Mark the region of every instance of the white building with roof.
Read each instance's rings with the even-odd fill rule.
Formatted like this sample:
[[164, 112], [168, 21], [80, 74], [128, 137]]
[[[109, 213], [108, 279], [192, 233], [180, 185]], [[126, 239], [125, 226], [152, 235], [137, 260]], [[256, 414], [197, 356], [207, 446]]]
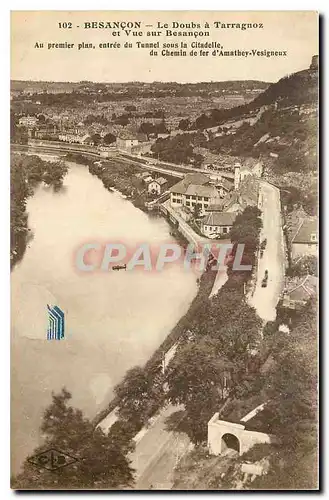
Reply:
[[215, 204], [220, 198], [219, 193], [215, 186], [210, 183], [210, 178], [201, 173], [187, 174], [184, 179], [170, 188], [170, 203], [173, 208], [178, 208], [184, 206], [192, 211], [197, 204], [200, 208], [201, 214], [205, 213], [210, 204]]
[[207, 214], [204, 219], [202, 225], [202, 231], [205, 236], [210, 238], [221, 235], [227, 235], [232, 227], [238, 213], [230, 212], [222, 212], [214, 211]]
[[291, 248], [292, 258], [294, 259], [300, 256], [310, 255], [317, 256], [318, 254], [318, 223], [316, 217], [310, 217], [302, 220], [297, 228], [296, 232], [292, 239]]
[[152, 180], [148, 186], [148, 190], [150, 194], [151, 193], [159, 195], [163, 193], [166, 188], [168, 183], [167, 179], [163, 178], [164, 177], [159, 177], [159, 178]]

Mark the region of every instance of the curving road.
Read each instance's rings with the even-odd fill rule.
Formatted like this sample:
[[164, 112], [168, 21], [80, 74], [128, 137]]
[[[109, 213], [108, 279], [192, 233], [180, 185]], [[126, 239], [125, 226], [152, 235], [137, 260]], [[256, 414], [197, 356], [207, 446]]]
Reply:
[[[266, 247], [262, 258], [258, 257], [257, 281], [255, 291], [253, 295], [249, 300], [250, 305], [254, 307], [262, 320], [267, 321], [273, 321], [276, 317], [276, 307], [283, 287], [285, 266], [285, 255], [283, 233], [281, 223], [281, 213], [280, 192], [278, 188], [266, 182], [262, 181], [260, 187], [260, 195], [262, 200], [263, 220], [263, 225], [260, 240], [267, 239]], [[261, 285], [266, 269], [268, 270], [268, 280], [267, 287], [262, 287]]]

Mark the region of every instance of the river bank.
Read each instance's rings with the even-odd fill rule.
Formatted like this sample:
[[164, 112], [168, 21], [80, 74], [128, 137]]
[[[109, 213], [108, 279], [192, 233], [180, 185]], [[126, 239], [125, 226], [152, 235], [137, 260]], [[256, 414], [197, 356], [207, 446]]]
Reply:
[[10, 256], [11, 270], [22, 259], [25, 253], [28, 242], [34, 236], [28, 226], [28, 216], [26, 210], [26, 205], [28, 198], [32, 196], [35, 190], [39, 184], [43, 183], [57, 192], [61, 189], [63, 183], [63, 179], [67, 172], [67, 167], [63, 162], [57, 161], [48, 162], [43, 160], [37, 155], [11, 154], [11, 215], [10, 220], [11, 242]]
[[[137, 208], [143, 211], [147, 212], [146, 203], [153, 201], [156, 197], [147, 191], [147, 185], [136, 175], [145, 171], [136, 164], [132, 164], [128, 161], [121, 158], [110, 158], [97, 161], [89, 158], [82, 154], [76, 153], [68, 153], [65, 157], [66, 160], [87, 166], [91, 174], [97, 176], [102, 182], [105, 188], [109, 190], [116, 190], [126, 197]], [[177, 178], [163, 174], [161, 176], [167, 178], [167, 189], [177, 182]]]

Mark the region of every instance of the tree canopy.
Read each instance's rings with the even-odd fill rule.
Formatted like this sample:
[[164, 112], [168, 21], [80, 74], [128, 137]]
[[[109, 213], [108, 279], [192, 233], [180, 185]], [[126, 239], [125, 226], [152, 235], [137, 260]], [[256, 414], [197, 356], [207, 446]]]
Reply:
[[55, 449], [74, 458], [75, 462], [54, 471], [36, 466], [27, 459], [24, 463], [22, 472], [12, 480], [12, 486], [16, 489], [86, 489], [90, 488], [101, 489], [112, 489], [125, 487], [131, 485], [133, 481], [133, 471], [118, 442], [110, 436], [106, 436], [100, 428], [95, 429], [93, 424], [83, 416], [82, 412], [69, 405], [71, 395], [65, 388], [58, 394], [53, 394], [52, 402], [44, 414], [41, 429], [44, 443], [36, 449], [29, 458], [51, 449]]

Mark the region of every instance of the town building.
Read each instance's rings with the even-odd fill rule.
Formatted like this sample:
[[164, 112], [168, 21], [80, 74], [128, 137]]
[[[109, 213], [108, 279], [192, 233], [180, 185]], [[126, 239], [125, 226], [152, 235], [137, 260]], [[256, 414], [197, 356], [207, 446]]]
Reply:
[[215, 211], [207, 213], [202, 223], [202, 231], [205, 236], [211, 238], [220, 235], [227, 235], [232, 227], [237, 215], [236, 213], [228, 212], [222, 212]]
[[213, 204], [220, 199], [219, 191], [210, 182], [210, 178], [201, 173], [187, 174], [184, 179], [170, 188], [170, 203], [173, 208], [186, 207], [193, 211], [195, 205], [198, 205], [200, 209], [200, 215], [204, 214], [211, 203]]
[[233, 189], [233, 184], [229, 181], [221, 176], [218, 176], [216, 182], [216, 188], [218, 192], [220, 197], [223, 198]]
[[129, 138], [117, 137], [116, 141], [117, 147], [120, 150], [124, 151], [131, 152], [131, 148], [138, 145], [138, 139], [133, 137]]
[[259, 194], [260, 193], [259, 186], [259, 180], [254, 176], [248, 176], [239, 183], [239, 190], [231, 191], [219, 202], [222, 212], [241, 212], [248, 206], [253, 206], [261, 208], [261, 200]]
[[318, 287], [318, 278], [311, 275], [307, 275], [296, 280], [295, 283], [291, 283], [290, 286], [285, 288], [280, 306], [284, 308], [293, 310], [297, 310], [305, 306], [309, 299], [317, 295]]
[[238, 190], [242, 181], [248, 176], [256, 176], [254, 177], [259, 178], [262, 176], [263, 172], [263, 164], [260, 160], [258, 162], [252, 165], [248, 165], [246, 164], [242, 166], [240, 162], [236, 162], [234, 166], [234, 190]]
[[33, 116], [24, 116], [19, 119], [19, 126], [30, 127], [34, 127], [36, 126], [38, 122], [38, 118], [37, 118]]
[[58, 137], [60, 141], [71, 143], [83, 144], [88, 145], [92, 145], [94, 144], [92, 138], [87, 134], [80, 133], [74, 132], [62, 132]]
[[153, 181], [155, 180], [151, 177], [153, 176], [148, 175], [150, 176], [143, 177], [143, 182], [148, 185]]
[[132, 146], [130, 151], [132, 154], [141, 155], [152, 152], [151, 151], [151, 148], [154, 142], [155, 141], [147, 141], [143, 142], [139, 142], [138, 145], [134, 146]]
[[318, 228], [317, 221], [315, 217], [310, 217], [302, 220], [299, 225], [292, 239], [291, 244], [291, 252], [292, 260], [299, 256], [312, 255], [317, 256], [318, 252]]
[[100, 156], [106, 158], [107, 158], [113, 155], [117, 150], [115, 145], [113, 146], [100, 145], [98, 148]]
[[148, 186], [148, 190], [150, 193], [159, 195], [163, 193], [164, 192], [166, 188], [168, 183], [167, 179], [163, 178], [164, 177], [160, 177], [156, 179], [155, 179], [150, 182]]
[[121, 151], [132, 153], [134, 148], [137, 155], [140, 150], [136, 149], [142, 143], [148, 142], [146, 134], [135, 133], [131, 131], [126, 130], [122, 130], [118, 135], [116, 141], [117, 148]]
[[290, 329], [299, 316], [301, 311], [306, 305], [310, 299], [317, 297], [318, 291], [318, 278], [314, 276], [308, 275], [303, 277], [293, 278], [286, 278], [286, 282], [285, 287], [276, 307], [277, 311], [277, 317]]

